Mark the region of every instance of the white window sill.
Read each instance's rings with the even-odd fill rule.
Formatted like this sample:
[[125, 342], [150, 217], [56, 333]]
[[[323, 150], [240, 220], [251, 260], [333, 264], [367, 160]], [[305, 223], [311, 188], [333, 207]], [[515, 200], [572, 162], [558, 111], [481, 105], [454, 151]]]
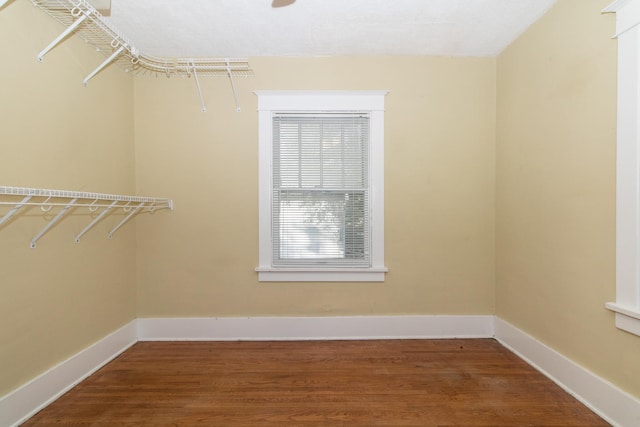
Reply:
[[259, 267], [255, 269], [258, 273], [259, 281], [264, 282], [383, 282], [385, 279], [385, 274], [388, 270], [386, 267], [361, 269], [351, 268], [319, 269], [307, 268], [287, 268]]
[[615, 319], [616, 327], [617, 327], [630, 333], [640, 336], [640, 312], [638, 308], [626, 307], [613, 303], [606, 303], [606, 308], [616, 313]]

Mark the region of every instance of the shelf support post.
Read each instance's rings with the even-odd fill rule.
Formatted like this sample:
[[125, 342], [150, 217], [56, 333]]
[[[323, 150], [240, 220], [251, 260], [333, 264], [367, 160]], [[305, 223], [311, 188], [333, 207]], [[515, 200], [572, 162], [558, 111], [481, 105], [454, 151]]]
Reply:
[[142, 209], [145, 204], [145, 202], [141, 202], [133, 209], [131, 211], [124, 219], [109, 232], [108, 237], [108, 238], [112, 238], [114, 233], [120, 228], [130, 219]]
[[62, 40], [66, 37], [78, 27], [83, 21], [87, 19], [87, 14], [83, 14], [68, 27], [55, 39], [44, 49], [39, 53], [37, 57], [38, 61], [42, 62], [44, 56], [52, 49]]
[[105, 67], [113, 61], [119, 55], [126, 48], [122, 45], [114, 52], [101, 64], [93, 71], [83, 80], [83, 86], [87, 86], [89, 80], [92, 78]]
[[36, 248], [36, 242], [56, 223], [62, 218], [75, 203], [78, 199], [74, 197], [68, 204], [63, 207], [53, 219], [49, 221], [45, 227], [31, 240], [30, 248]]
[[7, 221], [22, 207], [33, 197], [31, 196], [26, 196], [20, 203], [16, 204], [16, 206], [4, 215], [0, 220], [0, 225], [1, 225]]
[[191, 63], [192, 69], [198, 92], [201, 104], [202, 112], [206, 112], [207, 110], [202, 93], [200, 84], [195, 65], [196, 64], [192, 61]]
[[226, 58], [226, 64], [227, 74], [229, 78], [230, 81], [236, 107], [236, 112], [241, 112], [241, 109], [238, 103], [238, 101], [234, 83], [230, 66], [230, 62], [229, 58]]
[[74, 239], [76, 243], [80, 243], [80, 238], [107, 215], [117, 204], [119, 200], [115, 200], [107, 207], [89, 224], [79, 233], [75, 237]]

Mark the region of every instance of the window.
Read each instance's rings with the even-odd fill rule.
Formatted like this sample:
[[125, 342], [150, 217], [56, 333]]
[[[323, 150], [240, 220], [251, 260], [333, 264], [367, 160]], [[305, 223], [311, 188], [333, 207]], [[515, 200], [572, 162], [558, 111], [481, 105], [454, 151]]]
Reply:
[[618, 47], [618, 99], [617, 142], [616, 237], [616, 301], [607, 303], [606, 307], [615, 312], [616, 327], [640, 336], [640, 182], [638, 178], [640, 174], [640, 94], [638, 90], [640, 86], [640, 0], [618, 0], [605, 9], [605, 12], [616, 12]]
[[260, 247], [258, 272], [260, 281], [384, 281], [384, 268], [383, 113], [385, 92], [299, 92], [259, 91], [259, 173]]
[[316, 266], [330, 263], [347, 266], [369, 266], [369, 230], [368, 225], [369, 199], [368, 176], [369, 116], [363, 113], [324, 114], [320, 113], [304, 114], [278, 113], [273, 116], [272, 185], [272, 221], [273, 266]]

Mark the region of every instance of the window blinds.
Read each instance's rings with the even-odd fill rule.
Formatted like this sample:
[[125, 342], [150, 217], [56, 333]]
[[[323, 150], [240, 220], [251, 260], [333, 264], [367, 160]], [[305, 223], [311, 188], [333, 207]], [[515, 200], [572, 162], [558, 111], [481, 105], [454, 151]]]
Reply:
[[273, 173], [272, 212], [273, 266], [309, 266], [318, 265], [342, 267], [370, 267], [369, 196], [369, 119], [367, 114], [275, 114], [273, 120]]

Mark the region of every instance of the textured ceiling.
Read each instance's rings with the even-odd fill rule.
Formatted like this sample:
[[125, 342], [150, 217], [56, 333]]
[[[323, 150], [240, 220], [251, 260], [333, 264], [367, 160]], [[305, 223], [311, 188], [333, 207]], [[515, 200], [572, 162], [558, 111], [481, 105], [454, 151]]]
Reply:
[[286, 7], [273, 8], [270, 0], [111, 0], [110, 21], [144, 54], [168, 57], [240, 57], [265, 56], [399, 55], [496, 56], [549, 9], [557, 0], [299, 0]]

